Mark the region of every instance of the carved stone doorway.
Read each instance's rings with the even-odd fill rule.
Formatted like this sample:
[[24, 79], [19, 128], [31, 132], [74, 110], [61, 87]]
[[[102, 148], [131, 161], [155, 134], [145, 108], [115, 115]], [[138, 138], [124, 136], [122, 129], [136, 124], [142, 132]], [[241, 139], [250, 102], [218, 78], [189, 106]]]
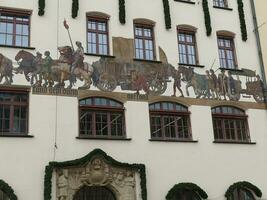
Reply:
[[78, 190], [74, 196], [73, 200], [116, 200], [115, 196], [112, 191], [107, 188], [107, 187], [98, 186], [94, 186], [88, 187], [90, 186], [85, 186]]

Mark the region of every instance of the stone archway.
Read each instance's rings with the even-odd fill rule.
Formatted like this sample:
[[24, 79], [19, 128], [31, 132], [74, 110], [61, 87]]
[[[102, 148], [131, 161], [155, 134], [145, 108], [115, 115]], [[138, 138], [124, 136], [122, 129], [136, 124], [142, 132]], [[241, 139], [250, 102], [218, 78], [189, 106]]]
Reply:
[[106, 187], [100, 186], [94, 186], [88, 187], [90, 186], [84, 186], [75, 193], [73, 200], [116, 200], [116, 198], [112, 191]]

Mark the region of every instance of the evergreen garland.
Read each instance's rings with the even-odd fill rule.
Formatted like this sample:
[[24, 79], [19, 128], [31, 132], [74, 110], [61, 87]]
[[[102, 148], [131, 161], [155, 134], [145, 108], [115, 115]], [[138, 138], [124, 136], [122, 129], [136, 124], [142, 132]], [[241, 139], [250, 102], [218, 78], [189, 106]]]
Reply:
[[104, 158], [108, 164], [112, 165], [112, 166], [125, 168], [133, 170], [139, 172], [141, 181], [140, 183], [141, 187], [141, 190], [142, 200], [147, 200], [146, 176], [146, 172], [145, 165], [141, 164], [134, 164], [122, 163], [115, 160], [111, 157], [106, 154], [105, 152], [100, 149], [96, 149], [91, 152], [82, 158], [70, 161], [60, 162], [51, 162], [47, 165], [45, 169], [44, 186], [44, 200], [51, 200], [52, 178], [53, 172], [55, 169], [59, 169], [69, 167], [84, 165], [85, 164], [89, 161], [95, 156], [100, 156]]
[[241, 32], [242, 36], [242, 40], [245, 41], [247, 40], [247, 31], [245, 19], [244, 8], [243, 0], [237, 0], [238, 6], [239, 15], [240, 23]]
[[43, 16], [45, 12], [44, 10], [45, 8], [45, 0], [38, 0], [38, 8], [39, 6], [38, 14], [39, 16]]
[[208, 197], [207, 193], [203, 190], [197, 185], [193, 183], [180, 183], [178, 184], [177, 184], [170, 190], [166, 196], [166, 200], [173, 200], [176, 194], [179, 190], [188, 190], [194, 192], [197, 196], [202, 198], [203, 199], [207, 199]]
[[165, 25], [166, 29], [171, 29], [171, 20], [170, 11], [169, 0], [163, 0], [164, 11], [165, 21]]
[[7, 195], [7, 197], [11, 200], [16, 200], [18, 199], [14, 192], [14, 191], [7, 183], [0, 179], [0, 189], [3, 193]]
[[79, 6], [79, 0], [72, 0], [72, 18], [76, 18], [78, 14]]
[[212, 32], [211, 21], [209, 9], [208, 0], [203, 0], [202, 4], [203, 8], [204, 16], [205, 20], [206, 32], [207, 36], [210, 36]]
[[125, 24], [126, 22], [125, 6], [125, 0], [119, 0], [119, 20], [121, 24]]
[[227, 200], [230, 200], [234, 192], [234, 190], [239, 189], [244, 189], [248, 190], [246, 189], [253, 191], [256, 196], [260, 198], [261, 196], [262, 198], [262, 193], [260, 189], [256, 186], [248, 182], [244, 181], [243, 182], [239, 182], [235, 183], [229, 187], [225, 194], [225, 198], [226, 196]]

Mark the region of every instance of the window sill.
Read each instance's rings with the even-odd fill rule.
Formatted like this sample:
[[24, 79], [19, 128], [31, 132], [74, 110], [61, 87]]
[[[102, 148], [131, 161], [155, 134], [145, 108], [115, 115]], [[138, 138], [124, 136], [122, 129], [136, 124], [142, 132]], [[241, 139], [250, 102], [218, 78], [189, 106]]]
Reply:
[[8, 48], [12, 48], [23, 49], [35, 50], [37, 48], [33, 47], [27, 47], [19, 46], [5, 45], [0, 45], [0, 47]]
[[196, 65], [190, 64], [178, 63], [179, 66], [187, 66], [192, 67], [203, 68], [206, 66], [202, 65]]
[[90, 53], [83, 53], [86, 55], [90, 56], [103, 57], [111, 58], [115, 58], [115, 56], [109, 55], [96, 54]]
[[222, 70], [231, 71], [239, 72], [243, 72], [243, 70], [241, 69], [237, 69], [225, 68], [221, 67], [218, 69]]
[[198, 140], [178, 140], [164, 139], [149, 139], [149, 141], [154, 142], [171, 142], [186, 143], [198, 143]]
[[225, 10], [232, 11], [234, 9], [226, 7], [213, 6], [213, 8]]
[[139, 59], [135, 58], [132, 60], [137, 61], [144, 62], [157, 63], [161, 63], [163, 62], [155, 60], [151, 60]]
[[80, 136], [76, 137], [76, 139], [87, 140], [108, 140], [123, 141], [130, 141], [133, 139], [129, 138], [111, 138], [97, 137], [91, 137]]
[[239, 144], [252, 145], [256, 145], [256, 142], [249, 142], [235, 141], [213, 141], [213, 143], [218, 144]]
[[179, 0], [175, 0], [173, 1], [179, 2], [191, 4], [195, 4], [195, 2], [191, 1]]
[[17, 134], [0, 134], [0, 137], [4, 137], [15, 138], [33, 138], [34, 136], [33, 135], [29, 135]]

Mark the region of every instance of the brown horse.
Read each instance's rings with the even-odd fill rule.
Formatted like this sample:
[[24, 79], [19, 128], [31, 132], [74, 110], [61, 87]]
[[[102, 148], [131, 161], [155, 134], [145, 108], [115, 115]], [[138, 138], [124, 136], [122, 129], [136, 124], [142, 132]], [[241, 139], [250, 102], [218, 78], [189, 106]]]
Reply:
[[[35, 80], [37, 84], [38, 81], [37, 74], [39, 74], [41, 70], [41, 66], [40, 63], [35, 62], [36, 57], [32, 54], [29, 52], [22, 50], [20, 50], [15, 57], [15, 60], [18, 62], [19, 66], [19, 67], [15, 69], [15, 73], [17, 74], [20, 73], [24, 73], [25, 77], [25, 79], [33, 85], [34, 84], [34, 80]], [[31, 74], [31, 78], [30, 76]]]
[[13, 69], [12, 60], [11, 60], [3, 55], [3, 54], [0, 53], [0, 83], [1, 83], [3, 78], [5, 78], [5, 82], [2, 84], [5, 84], [10, 85], [13, 81], [12, 76], [13, 78], [13, 72], [12, 74]]

